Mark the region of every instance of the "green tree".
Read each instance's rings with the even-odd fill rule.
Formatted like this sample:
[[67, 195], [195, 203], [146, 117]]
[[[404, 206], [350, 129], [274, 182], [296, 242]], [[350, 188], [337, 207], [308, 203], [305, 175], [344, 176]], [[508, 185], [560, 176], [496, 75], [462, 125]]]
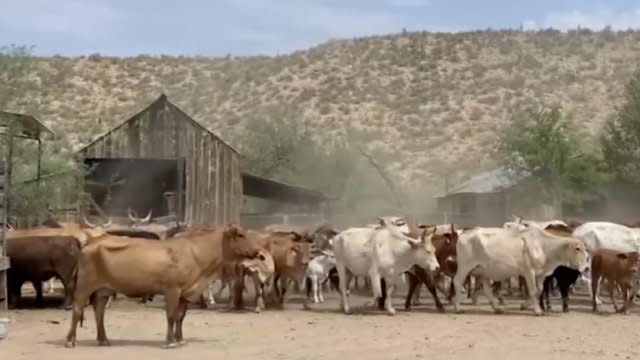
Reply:
[[605, 124], [600, 140], [601, 148], [603, 157], [607, 170], [618, 180], [626, 181], [634, 183], [640, 183], [640, 67], [633, 74], [625, 88], [625, 94], [623, 104], [618, 110], [616, 115]]
[[560, 106], [548, 108], [530, 108], [524, 111], [506, 130], [501, 136], [498, 145], [498, 152], [507, 168], [513, 172], [518, 178], [529, 176], [536, 181], [545, 197], [556, 204], [561, 202], [575, 203], [588, 199], [594, 195], [606, 178], [601, 170], [598, 159], [592, 154], [586, 151], [580, 140], [578, 133], [563, 115]]
[[[73, 190], [74, 182], [70, 176], [56, 177], [51, 177], [39, 185], [31, 180], [36, 178], [37, 172], [37, 143], [17, 137], [13, 141], [13, 165], [11, 197], [12, 207], [12, 215], [18, 217], [43, 215], [54, 200], [67, 196], [69, 192]], [[15, 112], [19, 108], [25, 108], [25, 104], [30, 103], [26, 99], [34, 99], [37, 89], [31, 76], [35, 68], [36, 63], [32, 55], [32, 48], [24, 46], [11, 46], [0, 47], [0, 101], [0, 110]], [[50, 151], [49, 146], [45, 141], [43, 145], [43, 154], [41, 162], [41, 175], [69, 171], [73, 169], [73, 163], [67, 154]], [[6, 140], [3, 136], [0, 151], [3, 161], [7, 150]], [[36, 111], [36, 106], [26, 106], [27, 111]], [[30, 113], [37, 116], [37, 113]]]

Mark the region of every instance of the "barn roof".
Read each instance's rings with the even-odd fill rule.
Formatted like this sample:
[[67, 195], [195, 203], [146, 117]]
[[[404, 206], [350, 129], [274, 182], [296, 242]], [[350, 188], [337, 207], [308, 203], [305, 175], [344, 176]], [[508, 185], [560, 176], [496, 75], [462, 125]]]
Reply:
[[35, 117], [31, 115], [2, 111], [0, 111], [0, 127], [8, 127], [13, 122], [20, 124], [20, 128], [16, 129], [16, 135], [32, 139], [40, 139], [43, 133], [47, 133], [54, 135], [53, 131], [48, 128]]
[[504, 167], [500, 167], [480, 173], [461, 183], [455, 186], [446, 193], [436, 196], [439, 198], [445, 197], [456, 194], [468, 193], [483, 194], [500, 192], [515, 185], [520, 179], [515, 176]]
[[273, 180], [256, 176], [245, 172], [242, 173], [243, 189], [244, 195], [249, 196], [257, 197], [265, 199], [293, 202], [305, 202], [309, 203], [325, 201], [329, 199], [326, 194], [316, 191], [293, 185], [287, 184]]
[[151, 109], [155, 107], [164, 105], [173, 111], [179, 112], [193, 125], [203, 130], [225, 145], [237, 154], [239, 154], [238, 150], [225, 141], [199, 122], [194, 119], [177, 106], [170, 101], [166, 95], [163, 92], [159, 97], [150, 104], [146, 106], [132, 116], [94, 139], [89, 143], [77, 149], [76, 152], [82, 152], [89, 148], [108, 135], [143, 115]]

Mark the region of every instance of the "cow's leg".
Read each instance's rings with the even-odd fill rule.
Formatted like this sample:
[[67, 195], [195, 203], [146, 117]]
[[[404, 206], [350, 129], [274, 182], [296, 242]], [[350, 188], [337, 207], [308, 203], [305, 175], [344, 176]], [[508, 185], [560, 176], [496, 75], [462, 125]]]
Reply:
[[314, 303], [318, 303], [320, 302], [319, 295], [319, 291], [318, 276], [315, 274], [309, 276], [310, 281], [311, 285], [311, 289], [313, 297], [313, 301]]
[[321, 279], [323, 280], [318, 279], [318, 287], [317, 285], [318, 296], [320, 303], [323, 303], [324, 301], [323, 293], [324, 291], [324, 283], [327, 279], [328, 278]]
[[33, 285], [36, 292], [36, 302], [39, 307], [44, 307], [43, 290], [42, 281], [32, 281]]
[[527, 289], [528, 298], [520, 306], [521, 310], [524, 310], [532, 306], [533, 310], [536, 315], [542, 315], [542, 311], [538, 302], [539, 293], [540, 293], [539, 289], [541, 289], [544, 278], [541, 277], [537, 279], [533, 270], [529, 271], [523, 276], [526, 283]]
[[55, 293], [55, 283], [54, 285], [55, 278], [50, 278], [48, 282], [48, 287], [47, 292], [48, 294], [52, 294]]
[[173, 348], [178, 345], [176, 340], [175, 333], [175, 329], [179, 316], [179, 311], [180, 304], [179, 291], [176, 289], [167, 289], [164, 294], [165, 298], [165, 307], [167, 322], [166, 342], [165, 345], [166, 348]]
[[378, 310], [384, 310], [385, 308], [385, 301], [387, 297], [387, 289], [386, 280], [383, 278], [380, 279], [380, 284], [381, 294], [377, 299]]
[[419, 301], [420, 296], [420, 292], [422, 284], [423, 283], [418, 283], [418, 285], [416, 289], [412, 298], [413, 305], [420, 305], [420, 299]]
[[390, 277], [389, 280], [387, 287], [387, 290], [385, 302], [385, 307], [388, 314], [389, 315], [395, 315], [397, 311], [393, 308], [392, 301], [392, 295], [397, 283], [400, 280], [396, 277]]
[[346, 270], [345, 266], [341, 264], [337, 264], [336, 267], [338, 273], [339, 281], [340, 294], [341, 298], [340, 304], [345, 314], [350, 314], [350, 307], [347, 300], [347, 286], [349, 279], [347, 279]]
[[557, 279], [558, 281], [558, 287], [561, 294], [562, 302], [563, 312], [569, 312], [569, 296], [571, 284], [571, 282], [564, 279]]
[[408, 286], [408, 290], [407, 295], [405, 301], [405, 310], [410, 312], [411, 308], [411, 299], [413, 295], [413, 293], [417, 287], [420, 281], [419, 280], [414, 274], [410, 272], [406, 272]]
[[598, 307], [599, 303], [597, 301], [597, 295], [599, 291], [600, 280], [600, 276], [599, 273], [592, 272], [592, 275], [590, 280], [590, 284], [592, 303], [592, 311], [594, 312], [598, 312]]
[[497, 298], [500, 304], [500, 305], [504, 305], [504, 299], [501, 294], [502, 286], [503, 282], [497, 281], [492, 283], [491, 286], [494, 294]]
[[418, 272], [416, 273], [421, 279], [431, 294], [435, 302], [436, 308], [440, 313], [445, 311], [444, 307], [439, 298], [437, 294], [435, 280], [432, 272], [429, 272], [422, 268], [418, 268]]
[[178, 314], [177, 319], [175, 326], [175, 339], [179, 345], [185, 345], [186, 343], [183, 337], [183, 321], [186, 315], [188, 305], [187, 301], [181, 298], [177, 309]]
[[385, 294], [383, 294], [382, 289], [382, 277], [377, 268], [372, 267], [369, 271], [369, 277], [371, 281], [372, 295], [372, 300], [364, 304], [364, 307], [368, 307], [377, 305], [379, 309], [382, 302], [386, 302], [386, 281], [385, 284]]
[[264, 293], [264, 284], [260, 281], [257, 273], [252, 273], [251, 276], [253, 284], [254, 282], [255, 303], [255, 307], [254, 312], [258, 313], [262, 312], [260, 311], [265, 308]]
[[482, 287], [486, 297], [489, 299], [490, 304], [492, 308], [496, 314], [500, 314], [504, 313], [504, 309], [502, 305], [498, 303], [496, 298], [495, 298], [491, 284], [491, 280], [486, 276], [482, 276], [481, 279]]
[[78, 275], [79, 280], [77, 284], [77, 287], [74, 293], [72, 305], [72, 316], [71, 325], [66, 337], [65, 347], [70, 348], [76, 346], [76, 335], [78, 323], [82, 323], [83, 319], [83, 311], [89, 300], [90, 296], [96, 289], [84, 283], [81, 275]]
[[106, 332], [104, 325], [104, 318], [106, 307], [107, 302], [111, 295], [110, 293], [98, 291], [94, 294], [92, 303], [96, 322], [97, 336], [98, 346], [110, 346], [111, 344], [107, 337]]
[[467, 265], [458, 263], [458, 268], [455, 275], [453, 279], [454, 287], [454, 297], [453, 295], [454, 312], [458, 313], [462, 313], [464, 311], [460, 307], [460, 298], [462, 289], [467, 278], [472, 269], [473, 268], [468, 268], [463, 265]]
[[539, 297], [539, 304], [543, 311], [551, 311], [552, 309], [550, 302], [549, 295], [552, 279], [553, 281], [553, 276], [549, 276], [544, 279], [543, 285], [543, 289]]

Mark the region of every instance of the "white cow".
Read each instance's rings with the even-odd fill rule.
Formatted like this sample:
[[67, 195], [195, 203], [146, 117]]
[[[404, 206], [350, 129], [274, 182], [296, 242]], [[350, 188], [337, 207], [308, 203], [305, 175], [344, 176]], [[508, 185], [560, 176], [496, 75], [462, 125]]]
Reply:
[[[367, 228], [351, 228], [342, 232], [335, 237], [333, 243], [341, 295], [341, 306], [346, 314], [350, 314], [350, 307], [347, 301], [347, 270], [351, 275], [360, 276], [370, 276], [373, 294], [373, 304], [381, 295], [381, 279], [385, 278], [387, 285], [387, 295], [385, 303], [385, 307], [389, 315], [396, 314], [391, 302], [392, 294], [397, 282], [403, 273], [408, 270], [414, 265], [418, 265], [432, 271], [436, 271], [440, 268], [435, 255], [435, 249], [431, 241], [432, 233], [424, 236], [420, 239], [414, 239], [404, 234], [409, 232], [406, 224], [400, 226], [390, 223], [384, 218], [378, 218], [380, 225], [377, 229]], [[370, 306], [371, 302], [365, 305]]]
[[460, 313], [460, 295], [465, 279], [469, 274], [481, 278], [483, 289], [495, 313], [503, 313], [503, 307], [497, 304], [492, 292], [490, 281], [503, 281], [513, 276], [523, 276], [526, 281], [529, 292], [529, 298], [520, 306], [523, 310], [531, 306], [536, 315], [542, 315], [538, 300], [545, 277], [553, 273], [556, 267], [562, 265], [582, 271], [587, 265], [587, 254], [582, 243], [577, 239], [557, 236], [547, 232], [534, 222], [506, 223], [503, 227], [485, 228], [476, 228], [463, 232], [460, 236], [456, 245], [458, 266], [454, 281], [455, 293], [453, 302], [455, 311]]
[[[632, 228], [617, 223], [605, 222], [588, 222], [579, 226], [573, 231], [572, 235], [582, 240], [590, 255], [596, 250], [603, 248], [626, 252], [636, 251], [640, 253], [640, 229]], [[582, 275], [582, 280], [586, 283], [591, 296], [592, 292], [590, 270]], [[602, 302], [596, 293], [596, 303], [601, 304]]]
[[306, 270], [307, 284], [307, 295], [311, 290], [314, 303], [324, 302], [322, 284], [327, 280], [330, 271], [336, 264], [334, 251], [324, 250], [321, 255], [317, 256], [310, 261]]

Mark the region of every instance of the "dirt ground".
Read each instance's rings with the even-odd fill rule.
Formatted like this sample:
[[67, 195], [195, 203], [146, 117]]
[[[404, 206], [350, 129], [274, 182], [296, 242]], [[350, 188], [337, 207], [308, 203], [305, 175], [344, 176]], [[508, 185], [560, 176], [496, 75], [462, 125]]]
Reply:
[[384, 360], [421, 358], [430, 359], [520, 359], [564, 359], [639, 359], [638, 347], [640, 307], [634, 308], [628, 316], [614, 314], [606, 296], [599, 315], [592, 313], [585, 289], [579, 289], [572, 297], [570, 313], [560, 313], [560, 298], [553, 298], [554, 312], [536, 318], [531, 311], [519, 311], [520, 298], [514, 297], [507, 298], [505, 315], [494, 315], [483, 295], [479, 297], [479, 304], [475, 306], [465, 299], [463, 314], [453, 314], [449, 304], [445, 314], [435, 313], [431, 296], [423, 288], [421, 303], [410, 312], [403, 311], [404, 291], [393, 297], [398, 313], [393, 317], [376, 310], [363, 311], [359, 306], [367, 302], [366, 292], [360, 291], [350, 297], [356, 314], [346, 316], [338, 311], [337, 293], [326, 292], [326, 301], [308, 311], [302, 310], [301, 294], [293, 293], [284, 310], [267, 310], [257, 315], [248, 308], [246, 312], [228, 312], [224, 303], [208, 310], [193, 308], [188, 311], [184, 326], [186, 345], [176, 349], [164, 349], [165, 321], [161, 297], [144, 305], [132, 300], [118, 299], [106, 313], [106, 330], [112, 342], [112, 347], [96, 347], [95, 323], [90, 306], [85, 313], [85, 328], [78, 328], [78, 346], [73, 349], [63, 348], [64, 340], [70, 324], [70, 312], [54, 308], [14, 310], [0, 315], [11, 319], [8, 338], [0, 341], [0, 359], [66, 359], [118, 359], [119, 354], [137, 359], [172, 359], [178, 354], [185, 359], [351, 359]]

